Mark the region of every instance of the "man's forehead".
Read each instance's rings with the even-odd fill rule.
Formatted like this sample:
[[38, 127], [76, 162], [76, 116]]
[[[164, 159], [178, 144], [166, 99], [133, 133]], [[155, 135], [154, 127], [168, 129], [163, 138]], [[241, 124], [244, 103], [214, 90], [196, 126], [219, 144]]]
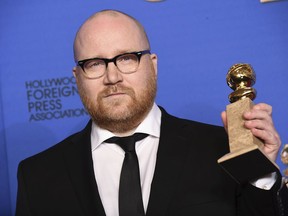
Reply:
[[120, 16], [113, 16], [105, 14], [103, 14], [88, 20], [82, 25], [77, 34], [77, 37], [87, 37], [87, 35], [93, 34], [104, 33], [108, 33], [112, 31], [117, 32], [115, 31], [123, 29], [122, 30], [126, 29], [126, 32], [130, 30], [136, 33], [135, 31], [139, 31], [140, 30], [138, 25], [131, 19], [130, 18], [120, 14]]
[[105, 39], [102, 37], [111, 37], [119, 35], [126, 35], [124, 36], [132, 35], [136, 36], [136, 35], [140, 36], [142, 33], [139, 28], [134, 22], [129, 19], [125, 18], [124, 19], [120, 18], [111, 17], [111, 16], [107, 17], [103, 16], [101, 18], [95, 19], [85, 23], [79, 31], [77, 37], [78, 39], [88, 41], [93, 40], [98, 37]]
[[[93, 15], [83, 24], [79, 30], [75, 39], [74, 48], [74, 52], [75, 58], [79, 57], [80, 51], [86, 50], [92, 48], [105, 46], [105, 47], [113, 45], [115, 49], [118, 48], [117, 45], [124, 47], [126, 40], [132, 47], [131, 41], [137, 41], [136, 46], [140, 46], [142, 47], [149, 48], [149, 43], [147, 38], [146, 38], [144, 29], [138, 21], [131, 17], [125, 14], [120, 13], [116, 11], [103, 11]], [[129, 46], [125, 46], [125, 49], [133, 49]], [[116, 39], [117, 43], [113, 43]], [[117, 42], [121, 40], [121, 43]], [[135, 46], [133, 50], [134, 52]]]

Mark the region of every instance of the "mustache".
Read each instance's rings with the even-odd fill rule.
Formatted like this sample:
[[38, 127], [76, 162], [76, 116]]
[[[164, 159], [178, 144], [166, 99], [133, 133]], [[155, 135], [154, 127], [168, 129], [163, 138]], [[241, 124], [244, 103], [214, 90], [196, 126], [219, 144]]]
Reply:
[[125, 86], [121, 84], [114, 84], [116, 85], [112, 85], [105, 87], [105, 89], [100, 92], [99, 95], [101, 97], [105, 97], [112, 94], [119, 93], [124, 93], [129, 95], [132, 96], [135, 94], [133, 89]]

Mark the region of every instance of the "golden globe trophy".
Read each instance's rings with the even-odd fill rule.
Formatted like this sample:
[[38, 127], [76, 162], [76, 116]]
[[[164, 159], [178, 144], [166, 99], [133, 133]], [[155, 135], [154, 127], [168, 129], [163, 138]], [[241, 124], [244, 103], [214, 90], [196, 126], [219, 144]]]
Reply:
[[228, 133], [230, 152], [219, 159], [218, 162], [226, 172], [232, 176], [238, 183], [245, 183], [252, 180], [273, 172], [277, 170], [278, 166], [272, 161], [261, 151], [263, 144], [261, 140], [254, 136], [250, 130], [244, 127], [243, 113], [250, 110], [253, 106], [252, 100], [256, 98], [256, 90], [252, 87], [256, 81], [256, 76], [252, 67], [248, 64], [244, 64], [235, 64], [230, 68], [226, 77], [226, 81], [230, 88], [234, 90], [229, 96], [230, 104], [226, 106]]

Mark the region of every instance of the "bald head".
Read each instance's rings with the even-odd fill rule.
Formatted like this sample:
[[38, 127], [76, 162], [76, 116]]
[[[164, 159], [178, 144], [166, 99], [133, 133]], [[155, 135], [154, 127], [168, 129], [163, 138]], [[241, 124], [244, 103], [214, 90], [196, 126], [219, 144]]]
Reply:
[[[91, 54], [86, 52], [88, 48], [92, 46], [96, 48], [99, 46], [103, 48], [102, 46], [109, 46], [106, 48], [113, 46], [117, 49], [126, 49], [120, 46], [122, 43], [124, 46], [126, 39], [126, 42], [132, 41], [138, 44], [139, 49], [150, 49], [149, 41], [144, 28], [136, 19], [122, 12], [114, 10], [104, 10], [94, 14], [87, 19], [82, 25], [79, 29], [76, 35], [73, 48], [74, 50], [74, 57], [76, 61], [85, 58], [96, 57]], [[137, 48], [127, 47], [128, 51], [137, 51]], [[97, 52], [97, 50], [93, 51]]]

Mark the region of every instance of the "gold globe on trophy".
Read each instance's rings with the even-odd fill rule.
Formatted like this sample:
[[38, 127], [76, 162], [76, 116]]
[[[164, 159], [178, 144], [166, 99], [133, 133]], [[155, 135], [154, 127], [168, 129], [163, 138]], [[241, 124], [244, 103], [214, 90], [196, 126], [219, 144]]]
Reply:
[[255, 84], [256, 80], [256, 75], [254, 72], [253, 68], [248, 64], [234, 64], [229, 70], [227, 74], [226, 79], [228, 86], [233, 90], [235, 90], [229, 96], [229, 101], [232, 103], [245, 98], [249, 98], [252, 100], [254, 100], [256, 96], [256, 90], [251, 87]]

